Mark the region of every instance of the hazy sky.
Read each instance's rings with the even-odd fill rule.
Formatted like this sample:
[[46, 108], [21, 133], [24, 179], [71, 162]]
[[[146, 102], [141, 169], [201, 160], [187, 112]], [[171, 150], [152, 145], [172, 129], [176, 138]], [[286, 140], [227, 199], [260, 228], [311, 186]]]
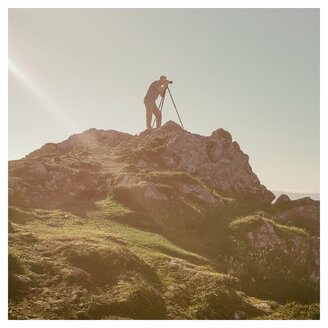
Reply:
[[[171, 89], [186, 129], [192, 132], [207, 135], [219, 127], [228, 130], [249, 156], [251, 166], [262, 182], [270, 189], [304, 192], [319, 192], [319, 10], [315, 9], [9, 9], [9, 159], [18, 159], [47, 142], [59, 142], [74, 134], [92, 127], [138, 133], [145, 129], [145, 113], [143, 98], [149, 84], [163, 73], [174, 81]], [[163, 112], [163, 121], [177, 118], [172, 106], [167, 100]]]

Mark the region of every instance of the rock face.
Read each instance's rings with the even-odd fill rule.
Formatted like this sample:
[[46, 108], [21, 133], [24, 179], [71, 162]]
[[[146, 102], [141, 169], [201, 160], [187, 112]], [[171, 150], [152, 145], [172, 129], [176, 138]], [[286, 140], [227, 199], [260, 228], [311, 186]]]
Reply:
[[180, 126], [172, 122], [168, 122], [160, 129], [153, 133], [153, 138], [160, 137], [165, 138], [165, 149], [162, 156], [165, 163], [170, 169], [175, 170], [183, 171], [200, 178], [205, 181], [224, 194], [231, 195], [248, 196], [260, 202], [271, 203], [275, 196], [264, 186], [260, 182], [249, 163], [249, 157], [241, 151], [238, 142], [232, 142], [232, 137], [230, 133], [222, 129], [215, 130], [210, 137], [206, 137], [184, 131]]
[[256, 225], [255, 227], [249, 226], [249, 228], [244, 231], [244, 237], [253, 249], [265, 249], [271, 252], [274, 251], [281, 254], [286, 257], [290, 263], [294, 262], [300, 268], [306, 268], [304, 277], [312, 283], [318, 283], [320, 279], [320, 257], [319, 246], [320, 242], [319, 238], [312, 237], [304, 233], [300, 233], [296, 231], [278, 227], [272, 222], [268, 220], [259, 220], [260, 224]]
[[[92, 129], [72, 136], [66, 140], [57, 144], [49, 143], [20, 160], [9, 162], [9, 203], [15, 205], [54, 208], [78, 199], [102, 198], [107, 193], [115, 178], [122, 184], [127, 183], [126, 177], [115, 177], [116, 173], [122, 166], [122, 158], [125, 158], [130, 165], [134, 165], [141, 171], [147, 172], [163, 170], [185, 172], [200, 179], [223, 195], [248, 198], [260, 203], [271, 203], [275, 196], [262, 185], [248, 162], [248, 156], [241, 151], [237, 142], [233, 142], [230, 133], [222, 129], [218, 129], [209, 136], [202, 136], [185, 131], [176, 123], [169, 121], [162, 128], [150, 131], [145, 131], [136, 136], [111, 130], [107, 131]], [[187, 193], [193, 193], [206, 200], [210, 203], [215, 201], [208, 195], [204, 195], [204, 191], [186, 190]], [[147, 193], [147, 197], [160, 197], [149, 187]]]
[[320, 202], [307, 197], [291, 201], [287, 195], [281, 195], [274, 204], [274, 206], [277, 212], [276, 214], [276, 218], [279, 223], [295, 226], [299, 227], [304, 228], [313, 234], [319, 237], [320, 229]]
[[291, 201], [288, 195], [284, 194], [283, 194], [279, 196], [275, 202], [275, 205], [279, 206], [280, 205]]

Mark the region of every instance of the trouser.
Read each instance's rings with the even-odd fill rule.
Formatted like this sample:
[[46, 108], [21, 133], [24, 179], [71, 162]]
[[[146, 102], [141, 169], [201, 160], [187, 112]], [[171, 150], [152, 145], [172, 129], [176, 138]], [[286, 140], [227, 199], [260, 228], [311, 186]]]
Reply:
[[161, 127], [162, 115], [155, 102], [156, 101], [150, 101], [146, 99], [145, 98], [144, 102], [146, 110], [146, 125], [149, 130], [151, 127], [152, 114], [154, 114], [154, 115], [156, 119], [156, 126], [157, 128]]

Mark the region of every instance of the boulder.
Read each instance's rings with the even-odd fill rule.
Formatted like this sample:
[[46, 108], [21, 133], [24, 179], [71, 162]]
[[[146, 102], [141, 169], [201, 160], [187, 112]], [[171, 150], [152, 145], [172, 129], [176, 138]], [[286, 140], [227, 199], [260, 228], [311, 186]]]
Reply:
[[288, 195], [284, 194], [281, 194], [276, 200], [274, 204], [277, 205], [283, 204], [284, 203], [289, 202], [291, 201]]
[[272, 222], [265, 220], [254, 228], [250, 226], [248, 231], [245, 231], [245, 237], [254, 249], [266, 249], [270, 251], [274, 250], [290, 257], [290, 260], [296, 262], [301, 267], [305, 268], [307, 272], [306, 278], [313, 283], [317, 283], [320, 278], [320, 265], [319, 238], [312, 238], [308, 235], [290, 231], [288, 235], [283, 236], [282, 234], [277, 232], [277, 229]]
[[285, 240], [280, 237], [275, 231], [273, 224], [268, 222], [265, 222], [255, 229], [254, 231], [250, 232], [252, 235], [248, 235], [249, 240], [251, 241], [253, 246], [256, 248], [265, 248], [274, 249], [278, 250], [282, 252], [287, 252]]
[[218, 129], [212, 132], [212, 136], [217, 138], [220, 139], [228, 141], [230, 143], [232, 142], [232, 138], [231, 134], [227, 131], [221, 128]]
[[320, 207], [316, 205], [309, 205], [305, 206], [297, 206], [292, 208], [288, 210], [281, 211], [276, 214], [276, 220], [280, 223], [299, 227], [304, 228], [311, 233], [315, 235], [319, 236], [320, 230]]
[[223, 203], [222, 199], [217, 199], [209, 190], [204, 187], [200, 185], [195, 185], [187, 184], [189, 185], [184, 184], [180, 184], [179, 187], [180, 191], [185, 194], [189, 194], [211, 205], [218, 205]]
[[85, 287], [89, 287], [93, 285], [92, 279], [91, 275], [82, 269], [78, 268], [73, 268], [69, 273], [67, 277], [69, 281], [81, 286]]

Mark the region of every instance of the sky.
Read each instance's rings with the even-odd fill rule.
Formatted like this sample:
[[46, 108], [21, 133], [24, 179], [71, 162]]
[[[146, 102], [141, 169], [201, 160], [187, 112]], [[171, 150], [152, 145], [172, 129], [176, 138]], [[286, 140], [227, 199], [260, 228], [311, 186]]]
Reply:
[[[262, 183], [269, 189], [318, 194], [320, 188], [319, 165], [320, 132], [319, 73], [319, 9], [9, 9], [9, 159], [19, 159], [48, 142], [59, 142], [88, 128], [111, 129], [136, 134], [145, 129], [145, 113], [143, 98], [150, 83], [164, 74], [175, 83], [170, 88], [185, 128], [191, 132], [206, 135], [219, 128], [227, 129], [250, 158], [250, 164]], [[178, 119], [171, 103], [167, 99], [163, 109], [163, 121]]]

